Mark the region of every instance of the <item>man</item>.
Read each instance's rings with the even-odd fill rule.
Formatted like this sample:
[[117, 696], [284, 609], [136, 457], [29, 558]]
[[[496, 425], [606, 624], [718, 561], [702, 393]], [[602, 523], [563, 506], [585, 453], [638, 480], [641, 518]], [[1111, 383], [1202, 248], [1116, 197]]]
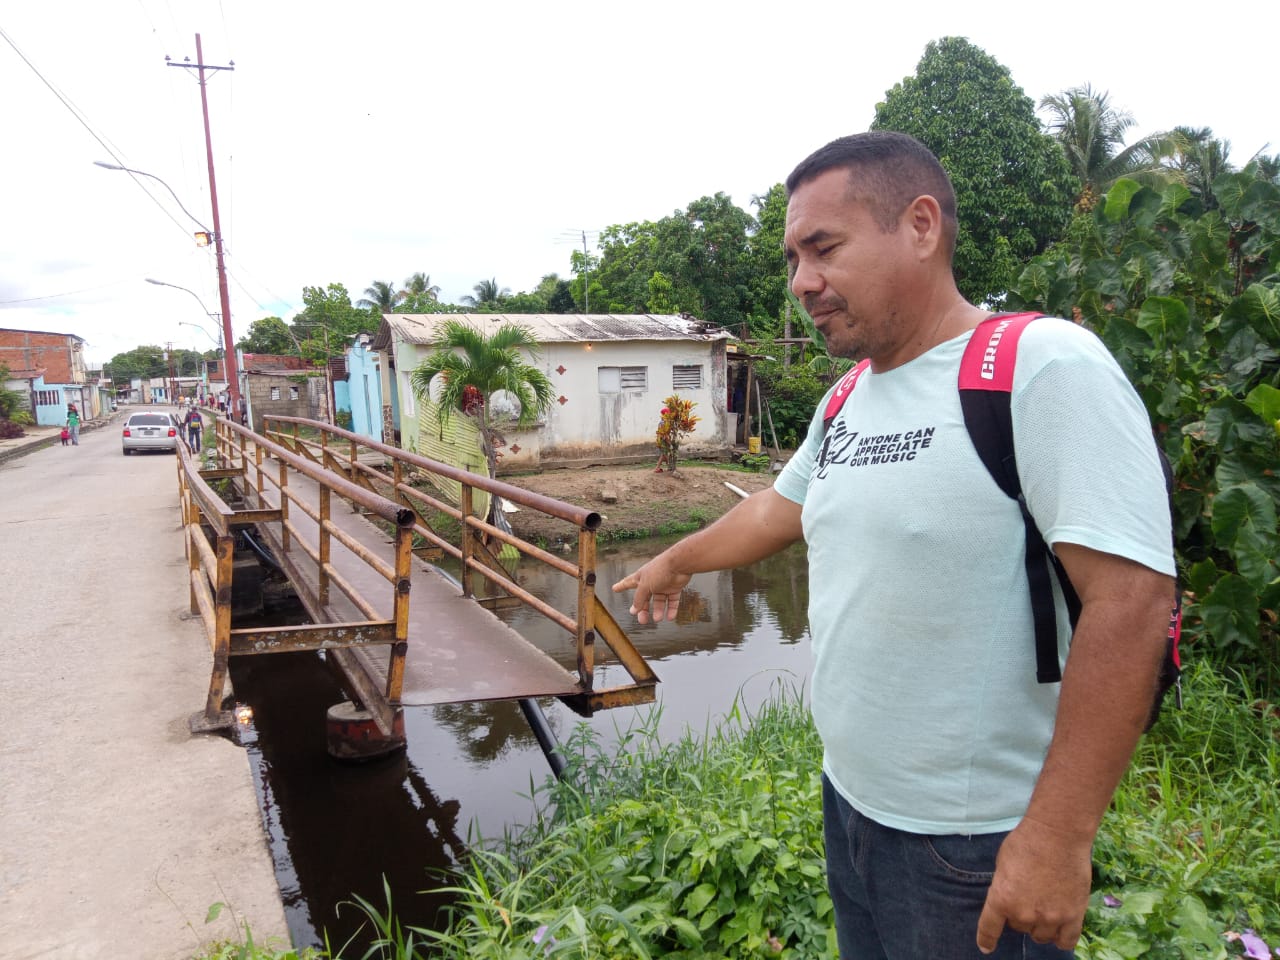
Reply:
[[193, 405], [189, 410], [184, 421], [187, 432], [187, 441], [189, 449], [192, 453], [198, 453], [201, 449], [203, 422], [199, 409]]
[[[812, 711], [824, 744], [824, 819], [830, 888], [842, 958], [1068, 957], [1079, 937], [1090, 888], [1092, 841], [1151, 705], [1174, 589], [1167, 496], [1145, 409], [1104, 347], [1089, 332], [1061, 320], [1041, 319], [1027, 326], [1019, 345], [1011, 400], [1018, 468], [1029, 509], [1083, 601], [1074, 635], [1059, 609], [1061, 684], [1037, 684], [1022, 521], [1016, 503], [996, 488], [964, 427], [957, 387], [958, 364], [972, 329], [989, 314], [960, 296], [950, 268], [957, 228], [952, 187], [937, 160], [918, 142], [901, 134], [874, 132], [836, 140], [809, 157], [791, 174], [785, 241], [792, 282], [833, 354], [871, 361], [824, 438], [822, 403], [806, 440], [771, 489], [754, 494], [719, 522], [675, 545], [614, 586], [635, 591], [632, 610], [641, 622], [674, 618], [681, 591], [693, 573], [752, 563], [804, 537], [808, 546], [813, 654]], [[859, 438], [873, 447], [913, 436], [914, 457], [858, 456]]]

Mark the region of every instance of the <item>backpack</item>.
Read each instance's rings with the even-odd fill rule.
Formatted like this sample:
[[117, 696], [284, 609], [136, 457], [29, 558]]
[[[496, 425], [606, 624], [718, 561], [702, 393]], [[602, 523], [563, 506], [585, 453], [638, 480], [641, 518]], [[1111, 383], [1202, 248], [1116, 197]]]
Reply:
[[[1011, 411], [1011, 397], [1018, 342], [1027, 325], [1041, 313], [1000, 314], [987, 318], [974, 329], [961, 360], [957, 383], [966, 429], [982, 462], [1000, 489], [1018, 503], [1024, 526], [1026, 546], [1025, 565], [1033, 617], [1038, 683], [1059, 683], [1062, 677], [1058, 661], [1056, 614], [1050, 570], [1056, 577], [1065, 601], [1071, 628], [1077, 625], [1081, 603], [1062, 565], [1046, 544], [1025, 501], [1017, 473]], [[1182, 597], [1180, 584], [1175, 584], [1166, 647], [1153, 702], [1144, 729], [1149, 730], [1158, 718], [1165, 695], [1174, 688], [1177, 706], [1182, 707], [1180, 642]], [[864, 359], [846, 373], [827, 402], [823, 420], [824, 437], [871, 361]], [[1166, 455], [1156, 444], [1172, 506], [1172, 470]]]

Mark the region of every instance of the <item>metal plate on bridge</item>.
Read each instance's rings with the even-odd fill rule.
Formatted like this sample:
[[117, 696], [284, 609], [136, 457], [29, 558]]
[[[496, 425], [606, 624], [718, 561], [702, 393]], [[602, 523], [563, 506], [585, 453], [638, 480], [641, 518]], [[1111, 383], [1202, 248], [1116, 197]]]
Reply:
[[[459, 587], [443, 574], [415, 558], [412, 565], [408, 643], [401, 703], [407, 707], [486, 700], [503, 700], [549, 696], [574, 696], [583, 693], [576, 676], [476, 602], [462, 596]], [[392, 616], [392, 585], [334, 538], [331, 550], [331, 564], [384, 619]], [[330, 520], [390, 564], [394, 558], [387, 534], [334, 496]], [[286, 564], [301, 598], [315, 616], [317, 581], [314, 562], [295, 544], [289, 555], [297, 561]], [[365, 619], [365, 615], [335, 586], [331, 586], [326, 619], [339, 622]], [[316, 522], [295, 507], [290, 513], [291, 527], [315, 550], [319, 540]], [[357, 650], [360, 659], [385, 683], [389, 648], [371, 647]], [[304, 496], [311, 505], [319, 502], [316, 482], [296, 472], [289, 477], [290, 494]], [[282, 554], [280, 524], [264, 524], [257, 527], [278, 557]], [[268, 482], [263, 491], [264, 506], [278, 507], [279, 492]]]

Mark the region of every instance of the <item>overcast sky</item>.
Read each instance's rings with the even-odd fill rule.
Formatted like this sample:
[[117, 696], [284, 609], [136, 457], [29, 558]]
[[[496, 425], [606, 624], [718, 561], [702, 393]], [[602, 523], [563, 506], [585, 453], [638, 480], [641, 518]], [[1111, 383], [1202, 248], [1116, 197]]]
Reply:
[[[702, 196], [723, 190], [745, 209], [810, 151], [838, 135], [866, 129], [887, 89], [913, 71], [929, 40], [961, 34], [997, 58], [1032, 99], [1089, 81], [1135, 115], [1139, 134], [1180, 124], [1213, 127], [1239, 165], [1265, 146], [1280, 152], [1280, 112], [1275, 108], [1274, 45], [1280, 14], [1274, 2], [1237, 3], [1230, 14], [1174, 6], [1155, 13], [1092, 0], [1036, 8], [1025, 3], [671, 2], [421, 2], [307, 3], [266, 0], [44, 0], [7, 4], [0, 13], [0, 185], [0, 326], [77, 333], [94, 364], [145, 343], [211, 348], [219, 302], [212, 251], [194, 246], [194, 225], [161, 185], [141, 177], [153, 201], [128, 174], [96, 168], [94, 161], [117, 162], [161, 177], [202, 224], [212, 223], [198, 85], [193, 72], [164, 64], [196, 58], [194, 35], [201, 33], [205, 63], [236, 67], [210, 75], [208, 91], [218, 192], [236, 338], [261, 316], [296, 313], [304, 286], [343, 282], [355, 301], [374, 279], [401, 285], [414, 270], [426, 272], [452, 302], [489, 277], [514, 291], [530, 290], [547, 272], [569, 277], [569, 256], [582, 231], [664, 216]], [[188, 288], [196, 294], [146, 284], [147, 277]]]

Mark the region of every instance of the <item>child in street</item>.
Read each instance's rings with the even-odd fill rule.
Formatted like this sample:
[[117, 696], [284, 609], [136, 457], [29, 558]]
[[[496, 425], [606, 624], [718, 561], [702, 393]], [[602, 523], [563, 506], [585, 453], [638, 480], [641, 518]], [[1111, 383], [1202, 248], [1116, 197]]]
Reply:
[[62, 446], [68, 446], [71, 436], [69, 428], [65, 426], [61, 429], [60, 437]]

